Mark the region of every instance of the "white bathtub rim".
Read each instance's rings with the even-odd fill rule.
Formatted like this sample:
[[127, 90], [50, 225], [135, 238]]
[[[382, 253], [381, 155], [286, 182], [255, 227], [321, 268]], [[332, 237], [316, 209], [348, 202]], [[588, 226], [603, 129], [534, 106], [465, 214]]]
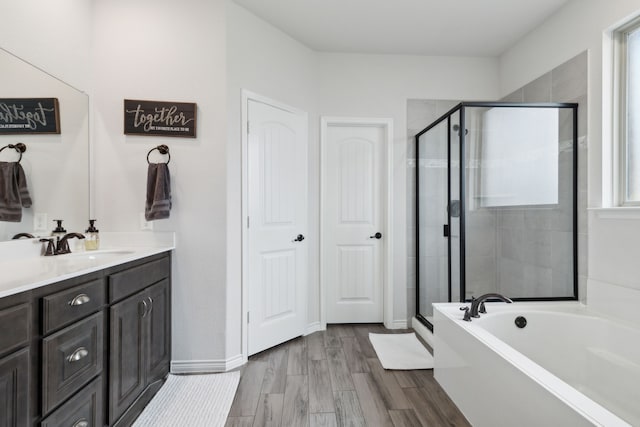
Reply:
[[[556, 397], [593, 424], [597, 426], [610, 427], [633, 427], [631, 425], [601, 405], [580, 392], [570, 385], [493, 335], [479, 325], [462, 320], [463, 313], [459, 311], [460, 303], [440, 303], [434, 304], [434, 309], [438, 310], [457, 326], [469, 332], [470, 335], [491, 349], [517, 369], [526, 375]], [[518, 304], [519, 309], [530, 311], [551, 311], [539, 308], [532, 309], [530, 303]], [[515, 311], [516, 307], [508, 306], [508, 310], [500, 309], [498, 311]], [[575, 305], [580, 303], [570, 302]], [[437, 335], [437, 328], [434, 333]]]

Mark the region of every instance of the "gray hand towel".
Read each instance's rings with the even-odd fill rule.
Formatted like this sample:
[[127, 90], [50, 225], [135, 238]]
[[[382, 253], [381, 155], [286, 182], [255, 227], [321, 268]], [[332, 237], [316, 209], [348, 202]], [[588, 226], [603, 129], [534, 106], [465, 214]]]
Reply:
[[170, 175], [167, 163], [150, 163], [148, 167], [146, 204], [145, 209], [145, 217], [147, 221], [169, 218], [171, 206], [170, 179]]
[[31, 207], [32, 202], [28, 191], [26, 177], [23, 169], [18, 162], [0, 162], [0, 221], [13, 222], [20, 222], [22, 219], [22, 207], [27, 208]]

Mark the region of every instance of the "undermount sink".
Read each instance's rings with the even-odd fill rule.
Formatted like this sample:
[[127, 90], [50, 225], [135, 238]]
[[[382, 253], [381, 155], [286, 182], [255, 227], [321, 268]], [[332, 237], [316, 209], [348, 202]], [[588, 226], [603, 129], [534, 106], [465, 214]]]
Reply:
[[94, 260], [107, 258], [125, 255], [133, 254], [135, 252], [132, 250], [116, 249], [106, 249], [100, 250], [79, 252], [71, 253], [62, 256], [77, 259], [81, 259]]

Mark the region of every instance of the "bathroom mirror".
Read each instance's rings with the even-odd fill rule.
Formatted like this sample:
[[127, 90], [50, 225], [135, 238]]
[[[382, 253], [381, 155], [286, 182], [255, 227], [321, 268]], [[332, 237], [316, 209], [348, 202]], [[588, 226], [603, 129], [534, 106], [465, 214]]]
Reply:
[[[35, 236], [49, 235], [53, 229], [55, 219], [64, 219], [64, 228], [68, 231], [83, 231], [86, 226], [89, 215], [89, 157], [88, 96], [84, 93], [16, 56], [0, 47], [0, 98], [57, 98], [59, 107], [60, 127], [60, 134], [16, 134], [10, 135], [0, 134], [0, 148], [12, 144], [22, 143], [27, 147], [20, 162], [25, 173], [28, 188], [32, 201], [32, 207], [22, 209], [22, 218], [20, 222], [8, 222], [0, 221], [0, 241], [10, 240], [17, 233], [29, 233]], [[11, 162], [20, 159], [17, 150], [8, 148], [0, 152], [0, 161]]]

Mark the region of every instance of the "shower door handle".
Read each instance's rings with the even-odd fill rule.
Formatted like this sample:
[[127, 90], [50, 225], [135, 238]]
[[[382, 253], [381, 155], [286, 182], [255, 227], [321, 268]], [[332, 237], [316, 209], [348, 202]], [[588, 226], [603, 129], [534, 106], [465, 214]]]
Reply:
[[448, 224], [444, 224], [443, 227], [443, 236], [446, 237], [450, 237], [449, 225]]

